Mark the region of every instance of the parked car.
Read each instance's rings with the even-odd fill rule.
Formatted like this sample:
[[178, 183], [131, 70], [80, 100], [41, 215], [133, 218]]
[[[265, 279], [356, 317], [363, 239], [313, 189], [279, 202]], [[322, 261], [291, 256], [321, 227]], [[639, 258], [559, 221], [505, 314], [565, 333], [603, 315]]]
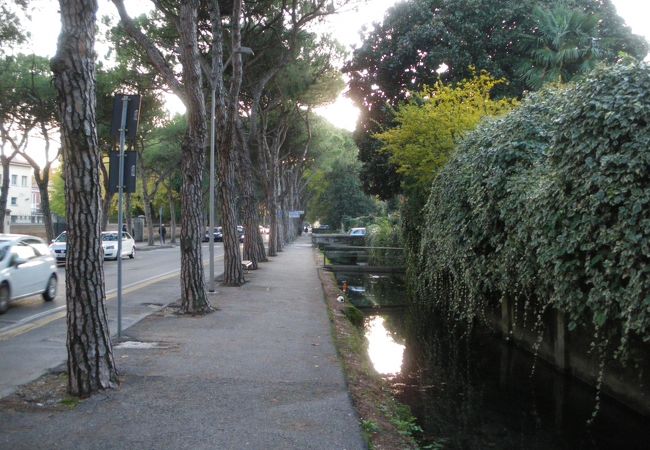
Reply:
[[53, 240], [49, 246], [49, 248], [58, 263], [64, 263], [66, 256], [67, 236], [67, 232], [64, 231], [58, 236]]
[[[117, 260], [118, 256], [118, 231], [109, 231], [107, 232], [102, 232], [102, 246], [104, 253], [104, 258]], [[134, 239], [126, 232], [121, 232], [122, 240], [121, 257], [127, 256], [132, 259], [135, 258], [136, 247]]]
[[349, 233], [350, 236], [365, 236], [366, 234], [366, 228], [364, 227], [359, 227], [355, 228], [352, 228]]
[[239, 238], [239, 242], [242, 243], [244, 242], [245, 234], [244, 227], [240, 225], [238, 225], [237, 228], [237, 233]]
[[45, 301], [51, 301], [56, 297], [57, 289], [57, 271], [56, 261], [46, 243], [41, 238], [25, 235], [0, 234], [0, 314], [6, 312], [10, 302], [18, 299], [40, 294]]
[[[215, 227], [212, 234], [213, 236], [213, 240], [216, 242], [222, 242], [223, 240], [223, 232], [222, 227], [218, 226], [220, 227]], [[209, 242], [210, 238], [209, 233], [207, 230], [202, 240], [202, 242]]]

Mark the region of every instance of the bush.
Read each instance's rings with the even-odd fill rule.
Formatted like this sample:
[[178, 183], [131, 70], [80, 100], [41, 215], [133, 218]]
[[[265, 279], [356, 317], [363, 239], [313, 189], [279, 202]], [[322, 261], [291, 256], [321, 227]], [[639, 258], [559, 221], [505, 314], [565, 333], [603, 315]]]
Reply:
[[543, 310], [553, 306], [568, 315], [570, 329], [591, 322], [597, 330], [623, 328], [622, 349], [630, 332], [650, 340], [650, 105], [650, 70], [646, 64], [639, 63], [598, 69], [576, 84], [548, 88], [526, 98], [521, 106], [503, 118], [485, 121], [462, 142], [451, 161], [434, 181], [425, 212], [426, 217], [416, 263], [425, 269], [415, 283], [419, 299], [434, 302], [458, 319], [471, 321], [506, 297], [525, 301], [527, 311], [538, 317]]

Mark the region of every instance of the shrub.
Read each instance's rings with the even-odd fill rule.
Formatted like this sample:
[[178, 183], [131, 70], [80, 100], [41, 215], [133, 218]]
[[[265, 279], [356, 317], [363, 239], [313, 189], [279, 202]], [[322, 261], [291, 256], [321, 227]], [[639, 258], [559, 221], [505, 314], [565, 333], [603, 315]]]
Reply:
[[625, 347], [630, 331], [650, 341], [650, 104], [650, 69], [643, 63], [600, 68], [575, 84], [547, 88], [526, 98], [519, 107], [503, 118], [485, 121], [461, 143], [454, 156], [434, 182], [425, 211], [426, 217], [416, 263], [423, 269], [415, 285], [420, 301], [432, 301], [458, 319], [472, 321], [505, 296], [527, 302], [525, 310], [538, 316], [547, 307], [557, 308], [568, 316], [570, 330], [581, 324], [592, 323], [597, 330], [622, 328], [621, 350]]

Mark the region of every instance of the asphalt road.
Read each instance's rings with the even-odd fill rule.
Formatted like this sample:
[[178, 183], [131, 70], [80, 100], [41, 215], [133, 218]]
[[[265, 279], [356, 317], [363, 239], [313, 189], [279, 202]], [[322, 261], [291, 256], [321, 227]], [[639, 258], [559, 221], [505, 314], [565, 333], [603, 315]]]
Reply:
[[[50, 368], [58, 366], [66, 360], [65, 295], [65, 269], [61, 266], [58, 270], [59, 280], [59, 289], [56, 299], [51, 302], [44, 302], [40, 295], [13, 302], [7, 312], [0, 317], [0, 398], [10, 394], [20, 385], [37, 378]], [[168, 294], [161, 300], [157, 290], [172, 291], [179, 291], [180, 247], [169, 247], [137, 252], [135, 259], [122, 259], [122, 326], [123, 330], [160, 308], [170, 299]], [[106, 305], [110, 328], [113, 335], [117, 332], [117, 261], [104, 261], [106, 296]], [[222, 273], [223, 248], [221, 244], [215, 244], [215, 272]], [[208, 254], [208, 245], [204, 244], [204, 262], [207, 268]], [[157, 289], [146, 289], [155, 284]]]

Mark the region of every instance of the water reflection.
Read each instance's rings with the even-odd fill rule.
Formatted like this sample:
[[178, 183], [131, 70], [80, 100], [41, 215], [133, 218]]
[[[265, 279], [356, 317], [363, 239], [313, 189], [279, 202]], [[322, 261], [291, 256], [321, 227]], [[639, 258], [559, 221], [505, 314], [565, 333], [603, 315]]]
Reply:
[[486, 330], [476, 327], [470, 332], [448, 324], [433, 313], [421, 311], [404, 311], [406, 321], [390, 323], [407, 325], [394, 332], [405, 337], [406, 346], [402, 373], [393, 380], [394, 389], [399, 399], [410, 406], [424, 432], [423, 441], [428, 444], [444, 444], [444, 448], [477, 449], [491, 448], [508, 449], [647, 449], [647, 431], [650, 426], [650, 421], [607, 397], [603, 397], [600, 412], [593, 426], [586, 425], [595, 405], [595, 389], [575, 379], [562, 375], [539, 359], [533, 374], [532, 369], [534, 363], [532, 355], [506, 343]]
[[635, 413], [607, 397], [603, 397], [599, 415], [591, 428], [586, 424], [594, 409], [595, 393], [593, 388], [559, 373], [539, 360], [532, 375], [533, 356], [476, 327], [470, 332], [450, 325], [427, 307], [409, 309], [393, 307], [405, 301], [404, 289], [395, 280], [371, 275], [363, 280], [346, 277], [351, 286], [363, 286], [367, 291], [349, 292], [349, 299], [362, 307], [393, 306], [388, 309], [372, 310], [366, 321], [369, 356], [376, 370], [389, 380], [398, 399], [410, 407], [424, 431], [421, 444], [433, 448], [470, 449], [532, 449], [536, 450], [559, 449], [647, 449], [650, 420]]
[[365, 336], [368, 342], [368, 354], [375, 370], [382, 375], [393, 375], [398, 374], [401, 370], [404, 350], [405, 346], [396, 342], [385, 326], [385, 319], [380, 316], [371, 316], [367, 318], [365, 328]]
[[348, 286], [348, 298], [353, 305], [359, 308], [374, 308], [403, 307], [405, 303], [405, 297], [404, 278], [402, 274], [382, 274], [360, 273], [337, 272], [335, 273], [339, 287], [343, 287], [344, 283]]

